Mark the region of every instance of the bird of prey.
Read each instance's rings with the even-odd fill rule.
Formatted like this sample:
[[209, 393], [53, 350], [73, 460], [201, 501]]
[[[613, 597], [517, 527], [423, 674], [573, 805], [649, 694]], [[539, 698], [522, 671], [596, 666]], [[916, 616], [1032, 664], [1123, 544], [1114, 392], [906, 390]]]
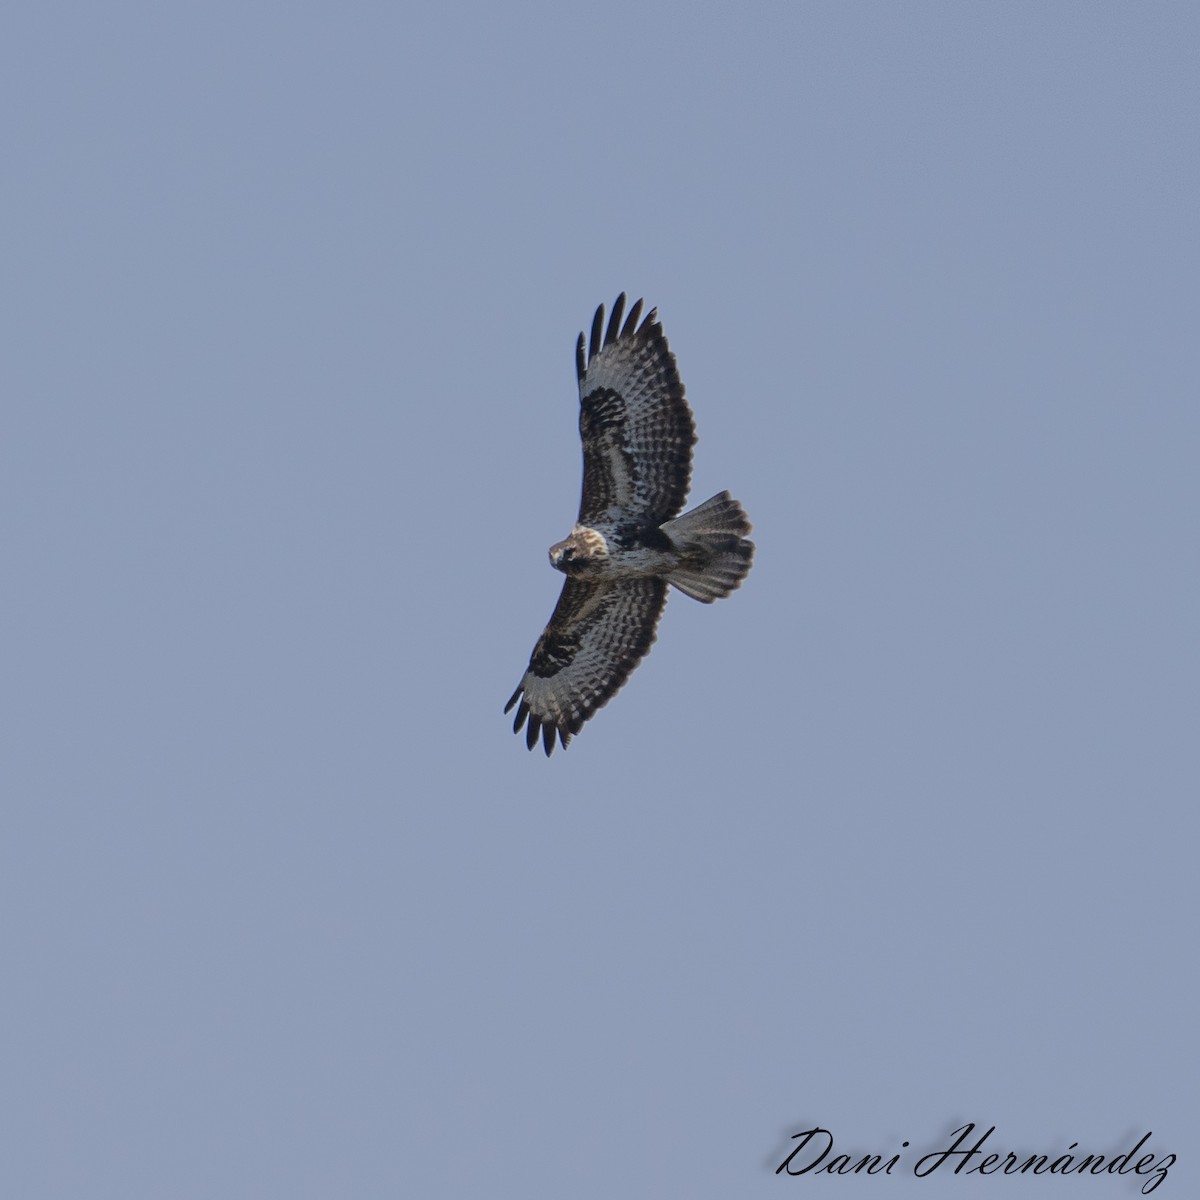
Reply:
[[621, 688], [653, 643], [670, 584], [704, 604], [726, 596], [739, 586], [751, 567], [754, 551], [747, 514], [726, 490], [680, 516], [689, 488], [695, 427], [676, 364], [654, 309], [639, 323], [644, 301], [636, 301], [622, 325], [626, 296], [618, 296], [606, 328], [603, 304], [595, 312], [589, 344], [581, 332], [576, 346], [583, 466], [582, 496], [578, 520], [568, 537], [549, 548], [550, 564], [566, 576], [558, 603], [530, 658], [529, 666], [504, 711], [517, 707], [514, 733], [527, 724], [526, 743], [532, 751], [541, 733], [546, 756], [553, 752], [556, 736], [564, 749], [583, 724]]

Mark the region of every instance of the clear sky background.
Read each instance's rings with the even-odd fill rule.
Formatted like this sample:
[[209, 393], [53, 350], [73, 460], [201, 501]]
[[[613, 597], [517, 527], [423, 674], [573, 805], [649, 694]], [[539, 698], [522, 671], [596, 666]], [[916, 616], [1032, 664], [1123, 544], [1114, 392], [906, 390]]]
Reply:
[[[1136, 1196], [1127, 1179], [777, 1178], [792, 1133], [821, 1123], [847, 1153], [933, 1151], [964, 1121], [997, 1126], [989, 1150], [1116, 1153], [1153, 1129], [1152, 1151], [1181, 1156], [1157, 1196], [1195, 1195], [1200, 1172], [1195, 966], [1200, 614], [1200, 220], [1200, 10], [1194, 4], [1011, 3], [544, 4], [16, 4], [1, 40], [0, 390], [0, 696], [0, 1195], [15, 1198], [816, 1196]], [[580, 491], [573, 339], [620, 290], [658, 306], [698, 421], [693, 503], [729, 487], [753, 518], [759, 558], [743, 590], [711, 608], [674, 594], [651, 656], [565, 753], [529, 755], [501, 713], [560, 590], [545, 549], [571, 528]]]

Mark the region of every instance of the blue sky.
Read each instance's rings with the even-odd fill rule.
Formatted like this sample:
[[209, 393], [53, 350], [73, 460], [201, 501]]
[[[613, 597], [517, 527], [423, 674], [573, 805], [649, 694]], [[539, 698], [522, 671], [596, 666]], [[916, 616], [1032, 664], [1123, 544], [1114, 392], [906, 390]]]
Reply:
[[[954, 1178], [777, 1178], [792, 1133], [820, 1123], [848, 1153], [933, 1150], [966, 1121], [992, 1126], [999, 1151], [1117, 1153], [1153, 1129], [1152, 1150], [1181, 1156], [1159, 1196], [1196, 1185], [1195, 973], [1200, 447], [1197, 12], [1191, 5], [832, 4], [405, 7], [399, 5], [18, 5], [0, 51], [4, 171], [0, 495], [5, 560], [0, 838], [2, 1192], [25, 1197], [504, 1196], [954, 1195]], [[501, 712], [559, 592], [544, 551], [571, 528], [580, 489], [573, 339], [620, 290], [658, 307], [697, 418], [693, 503], [729, 487], [753, 519], [759, 558], [742, 591], [710, 608], [673, 596], [651, 656], [564, 754], [529, 756]], [[1019, 1177], [986, 1185], [1012, 1198], [1076, 1185]], [[1136, 1194], [1135, 1183], [1101, 1178], [1081, 1185], [1096, 1196]]]

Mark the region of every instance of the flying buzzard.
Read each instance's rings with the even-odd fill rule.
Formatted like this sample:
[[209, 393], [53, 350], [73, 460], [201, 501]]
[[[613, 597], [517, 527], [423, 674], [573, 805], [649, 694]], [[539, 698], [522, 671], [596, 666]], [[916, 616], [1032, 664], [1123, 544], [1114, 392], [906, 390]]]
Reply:
[[541, 732], [546, 756], [553, 752], [556, 734], [563, 747], [621, 687], [652, 645], [670, 584], [706, 604], [735, 590], [751, 568], [755, 545], [745, 538], [752, 528], [739, 503], [726, 490], [679, 517], [688, 492], [695, 427], [675, 362], [654, 309], [638, 325], [644, 301], [637, 300], [622, 326], [626, 296], [619, 295], [605, 330], [603, 304], [596, 310], [588, 348], [581, 332], [576, 348], [583, 464], [582, 498], [578, 520], [569, 536], [549, 549], [550, 564], [567, 576], [554, 613], [535, 647], [523, 679], [504, 708], [506, 713], [519, 703], [513, 726], [515, 734], [528, 722], [525, 742], [532, 751]]

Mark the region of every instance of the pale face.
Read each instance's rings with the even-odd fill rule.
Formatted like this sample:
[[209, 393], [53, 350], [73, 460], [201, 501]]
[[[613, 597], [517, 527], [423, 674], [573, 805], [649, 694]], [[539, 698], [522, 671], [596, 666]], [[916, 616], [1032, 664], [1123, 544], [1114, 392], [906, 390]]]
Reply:
[[598, 573], [607, 558], [607, 545], [601, 534], [589, 528], [577, 526], [567, 538], [549, 548], [551, 566], [569, 576], [580, 577]]

